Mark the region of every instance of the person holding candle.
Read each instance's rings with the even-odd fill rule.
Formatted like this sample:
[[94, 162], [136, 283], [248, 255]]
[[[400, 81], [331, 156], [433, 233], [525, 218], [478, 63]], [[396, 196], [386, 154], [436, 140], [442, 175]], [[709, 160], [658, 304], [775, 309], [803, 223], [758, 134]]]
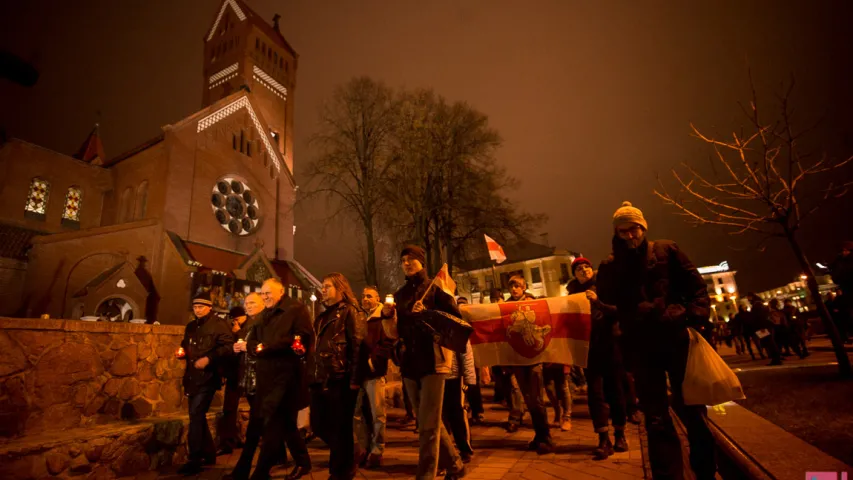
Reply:
[[333, 479], [352, 479], [357, 472], [358, 464], [354, 459], [355, 449], [353, 420], [357, 396], [364, 379], [360, 367], [360, 352], [364, 339], [364, 316], [346, 278], [341, 273], [330, 273], [323, 278], [321, 292], [326, 310], [319, 314], [314, 323], [316, 341], [313, 356], [311, 415], [311, 424], [315, 433], [330, 446], [329, 473]]
[[[385, 388], [388, 365], [397, 337], [393, 323], [394, 319], [385, 319], [381, 317], [382, 307], [381, 298], [377, 288], [368, 286], [363, 289], [361, 307], [367, 316], [365, 336], [360, 350], [359, 367], [364, 379], [358, 394], [353, 421], [359, 447], [368, 453], [364, 462], [368, 468], [377, 468], [381, 465], [385, 444], [386, 416], [385, 405]], [[368, 425], [362, 412], [365, 401], [368, 404], [372, 425]], [[385, 302], [393, 303], [393, 295]]]
[[247, 351], [254, 352], [256, 359], [256, 394], [252, 407], [263, 420], [262, 444], [257, 466], [251, 478], [255, 480], [268, 479], [272, 468], [280, 461], [282, 445], [286, 444], [296, 465], [288, 475], [286, 479], [297, 479], [309, 474], [311, 470], [310, 456], [297, 426], [298, 412], [308, 404], [308, 373], [313, 333], [309, 309], [299, 301], [285, 296], [285, 288], [279, 280], [272, 278], [265, 281], [260, 292], [266, 310], [245, 343]]
[[[224, 476], [222, 480], [247, 479], [251, 469], [251, 464], [257, 449], [263, 429], [263, 420], [260, 416], [254, 402], [256, 390], [256, 371], [255, 367], [256, 359], [254, 351], [250, 352], [247, 347], [246, 339], [251, 338], [255, 334], [253, 326], [260, 320], [264, 307], [261, 297], [258, 293], [252, 292], [244, 298], [244, 306], [246, 318], [243, 322], [235, 321], [235, 326], [240, 322], [235, 334], [238, 340], [234, 343], [233, 350], [239, 357], [240, 365], [238, 378], [241, 393], [245, 395], [250, 406], [249, 424], [246, 431], [244, 446], [239, 459], [232, 472]], [[286, 464], [286, 450], [283, 455]]]
[[194, 297], [192, 306], [195, 319], [188, 323], [177, 356], [186, 361], [183, 383], [184, 391], [189, 398], [188, 462], [179, 469], [178, 473], [184, 475], [194, 475], [200, 473], [205, 465], [215, 464], [216, 450], [206, 417], [215, 392], [221, 388], [222, 381], [218, 369], [221, 360], [232, 355], [233, 336], [227, 324], [212, 314], [212, 303], [209, 293], [205, 292]]

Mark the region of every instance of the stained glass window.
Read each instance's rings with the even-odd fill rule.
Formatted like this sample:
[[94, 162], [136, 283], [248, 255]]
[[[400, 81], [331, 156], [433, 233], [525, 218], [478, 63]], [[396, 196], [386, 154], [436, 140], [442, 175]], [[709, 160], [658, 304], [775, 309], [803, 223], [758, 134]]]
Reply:
[[44, 216], [46, 212], [46, 207], [49, 199], [50, 187], [50, 183], [40, 178], [34, 178], [31, 183], [27, 200], [25, 211], [37, 215]]
[[78, 187], [73, 186], [68, 189], [65, 200], [65, 206], [62, 218], [65, 220], [79, 222], [80, 209], [82, 204], [82, 190]]

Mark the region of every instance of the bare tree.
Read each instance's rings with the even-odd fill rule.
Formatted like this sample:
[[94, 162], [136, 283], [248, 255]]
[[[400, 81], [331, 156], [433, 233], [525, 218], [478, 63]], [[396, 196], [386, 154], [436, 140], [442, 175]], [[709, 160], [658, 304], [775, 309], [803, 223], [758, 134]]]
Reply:
[[506, 197], [506, 193], [517, 185], [517, 181], [507, 175], [505, 169], [497, 164], [494, 154], [503, 142], [498, 132], [489, 126], [487, 116], [463, 102], [449, 103], [430, 89], [402, 93], [400, 97], [395, 138], [395, 163], [392, 169], [389, 193], [394, 211], [389, 219], [399, 238], [413, 239], [426, 247], [428, 265], [434, 273], [445, 261], [452, 270], [453, 263], [465, 253], [466, 245], [475, 240], [482, 243], [483, 233], [499, 237], [520, 236], [538, 226], [545, 217], [520, 212]]
[[392, 159], [389, 154], [390, 136], [393, 132], [394, 120], [394, 94], [390, 88], [367, 77], [353, 78], [346, 84], [337, 88], [330, 100], [325, 103], [320, 111], [319, 130], [310, 140], [310, 144], [319, 153], [308, 169], [309, 183], [305, 199], [322, 195], [332, 206], [331, 218], [342, 214], [353, 220], [364, 234], [365, 257], [363, 261], [364, 280], [367, 284], [378, 285], [375, 246], [376, 241], [377, 217], [387, 201], [383, 193]]
[[851, 365], [838, 332], [820, 295], [813, 269], [798, 241], [798, 232], [804, 220], [828, 201], [844, 195], [853, 183], [847, 166], [853, 158], [834, 160], [825, 155], [817, 157], [803, 152], [803, 137], [809, 131], [796, 131], [793, 125], [790, 100], [794, 82], [790, 83], [778, 100], [780, 111], [772, 120], [760, 115], [755, 87], [750, 76], [752, 96], [750, 104], [741, 108], [749, 119], [748, 130], [732, 134], [732, 140], [721, 140], [705, 135], [691, 124], [693, 135], [713, 148], [710, 173], [704, 174], [690, 165], [682, 164], [682, 170], [671, 170], [679, 193], [671, 195], [660, 178], [655, 194], [695, 225], [715, 225], [727, 228], [733, 236], [752, 232], [762, 236], [762, 242], [774, 237], [786, 239], [806, 277], [809, 290], [833, 345], [842, 376], [851, 376]]

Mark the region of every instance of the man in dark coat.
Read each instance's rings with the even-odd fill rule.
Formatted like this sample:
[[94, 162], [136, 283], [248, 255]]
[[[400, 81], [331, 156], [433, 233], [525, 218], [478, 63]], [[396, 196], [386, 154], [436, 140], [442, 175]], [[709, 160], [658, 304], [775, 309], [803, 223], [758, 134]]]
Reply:
[[684, 405], [681, 387], [685, 373], [690, 342], [687, 327], [707, 323], [710, 316], [710, 302], [704, 280], [686, 254], [672, 240], [649, 241], [646, 236], [648, 226], [641, 211], [625, 201], [613, 216], [613, 254], [600, 265], [598, 276], [598, 292], [603, 303], [616, 306], [627, 365], [633, 372], [649, 438], [649, 455], [653, 477], [657, 479], [683, 479], [682, 451], [679, 438], [669, 413], [667, 377], [672, 390], [674, 408], [687, 429], [690, 446], [690, 464], [698, 480], [715, 479], [716, 465], [713, 439], [706, 423], [707, 411], [705, 405]]
[[232, 355], [233, 336], [230, 331], [227, 324], [212, 314], [212, 303], [209, 293], [205, 292], [196, 296], [193, 301], [193, 312], [196, 318], [187, 324], [181, 346], [186, 364], [183, 383], [185, 393], [189, 398], [189, 403], [188, 462], [179, 469], [178, 473], [185, 475], [194, 475], [201, 472], [203, 465], [211, 465], [215, 463], [215, 447], [207, 422], [206, 415], [216, 391], [221, 388], [221, 379], [219, 369], [222, 360]]
[[297, 300], [285, 296], [283, 286], [277, 279], [268, 279], [262, 286], [261, 294], [266, 310], [261, 320], [254, 327], [255, 335], [247, 340], [247, 349], [255, 353], [257, 382], [254, 408], [258, 411], [264, 422], [261, 451], [256, 469], [251, 478], [255, 480], [267, 479], [272, 468], [280, 460], [282, 444], [286, 443], [296, 466], [285, 478], [292, 479], [300, 478], [310, 472], [311, 466], [309, 454], [297, 426], [298, 411], [308, 405], [309, 398], [307, 385], [309, 364], [305, 361], [313, 343], [313, 333], [310, 312], [306, 306]]
[[[232, 330], [237, 338], [233, 349], [239, 360], [238, 381], [241, 393], [245, 395], [250, 405], [249, 424], [246, 431], [244, 446], [239, 459], [231, 473], [224, 476], [222, 480], [244, 480], [248, 478], [256, 451], [263, 429], [263, 420], [260, 416], [254, 402], [256, 390], [256, 373], [255, 368], [256, 360], [255, 353], [248, 351], [246, 341], [254, 335], [254, 326], [261, 318], [264, 308], [260, 294], [253, 292], [246, 296], [244, 302], [246, 316], [244, 321], [235, 321]], [[281, 452], [286, 456], [287, 452]]]
[[851, 342], [851, 334], [853, 334], [853, 306], [853, 252], [853, 241], [845, 241], [842, 245], [841, 253], [836, 258], [830, 265], [830, 272], [833, 282], [838, 285], [842, 293], [836, 300], [836, 307], [839, 311], [838, 320], [836, 324], [842, 340], [846, 343]]
[[770, 311], [761, 298], [756, 294], [751, 292], [747, 294], [747, 298], [751, 305], [750, 315], [752, 322], [752, 326], [755, 330], [755, 337], [759, 339], [760, 346], [766, 351], [771, 360], [768, 366], [775, 366], [782, 365], [781, 352], [774, 338], [774, 325], [770, 318]]
[[465, 470], [459, 453], [452, 438], [442, 424], [442, 405], [446, 376], [450, 371], [453, 352], [438, 345], [429, 329], [423, 322], [421, 312], [428, 310], [437, 310], [461, 318], [454, 298], [438, 288], [430, 288], [431, 282], [424, 267], [425, 253], [421, 247], [411, 245], [404, 248], [401, 254], [401, 265], [407, 281], [394, 295], [395, 304], [383, 306], [382, 318], [391, 318], [396, 311], [398, 333], [403, 344], [401, 363], [401, 370], [405, 386], [417, 412], [419, 432], [419, 459], [416, 477], [420, 480], [430, 480], [436, 477], [438, 468], [447, 469], [446, 479], [453, 480], [465, 475]]
[[[241, 357], [235, 355], [222, 360], [221, 370], [225, 380], [225, 390], [222, 411], [222, 415], [218, 429], [220, 440], [220, 449], [216, 455], [228, 455], [232, 453], [234, 448], [238, 446], [239, 438], [237, 427], [237, 419], [240, 399], [242, 395], [239, 383], [239, 373]], [[231, 333], [238, 337], [242, 325], [246, 325], [248, 317], [243, 307], [237, 306], [230, 310], [228, 316], [231, 323]]]
[[[592, 323], [586, 374], [588, 386], [588, 404], [594, 427], [599, 436], [599, 445], [594, 452], [596, 459], [605, 459], [614, 453], [629, 451], [625, 431], [627, 421], [626, 404], [623, 388], [623, 368], [621, 352], [617, 344], [616, 307], [601, 302], [597, 295], [596, 274], [592, 269], [591, 263], [586, 258], [578, 257], [572, 263], [571, 267], [574, 278], [567, 284], [567, 290], [570, 295], [584, 292], [591, 303]], [[612, 419], [614, 431], [614, 444], [609, 438], [608, 419]]]

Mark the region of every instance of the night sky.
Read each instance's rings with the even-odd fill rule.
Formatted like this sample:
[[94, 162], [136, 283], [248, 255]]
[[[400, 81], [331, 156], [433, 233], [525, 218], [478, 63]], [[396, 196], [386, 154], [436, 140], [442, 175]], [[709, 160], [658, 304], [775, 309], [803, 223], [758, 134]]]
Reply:
[[[306, 142], [315, 129], [318, 107], [336, 85], [365, 74], [395, 87], [432, 87], [450, 100], [463, 100], [487, 114], [506, 141], [497, 158], [522, 182], [519, 190], [506, 193], [526, 210], [545, 213], [551, 218], [545, 228], [553, 245], [581, 252], [597, 262], [610, 251], [611, 215], [624, 199], [645, 211], [651, 237], [675, 239], [700, 266], [727, 260], [737, 270], [740, 289], [763, 290], [790, 282], [800, 273], [784, 240], [773, 240], [763, 254], [752, 249], [757, 237], [729, 237], [713, 227], [691, 228], [652, 195], [656, 176], [683, 161], [704, 165], [711, 151], [688, 134], [690, 121], [711, 134], [727, 135], [745, 123], [737, 102], [748, 100], [747, 66], [752, 68], [760, 96], [769, 101], [792, 72], [797, 78], [795, 105], [803, 126], [822, 118], [811, 145], [835, 156], [853, 155], [853, 67], [853, 29], [846, 28], [853, 10], [849, 2], [704, 1], [700, 2], [462, 1], [382, 1], [248, 0], [250, 7], [267, 19], [280, 12], [282, 33], [300, 54], [296, 99], [295, 156], [297, 183], [312, 155]], [[0, 45], [32, 62], [42, 72], [38, 84], [29, 90], [0, 79], [0, 124], [9, 134], [71, 155], [98, 120], [108, 158], [159, 134], [161, 126], [183, 119], [201, 107], [203, 39], [221, 2], [214, 0], [35, 0], [1, 3], [0, 10]], [[296, 257], [317, 276], [337, 269], [349, 274], [358, 268], [353, 246], [337, 224], [321, 228], [322, 205], [297, 211]], [[813, 261], [830, 261], [842, 240], [853, 238], [850, 216], [853, 194], [815, 216], [802, 233], [803, 245]]]

